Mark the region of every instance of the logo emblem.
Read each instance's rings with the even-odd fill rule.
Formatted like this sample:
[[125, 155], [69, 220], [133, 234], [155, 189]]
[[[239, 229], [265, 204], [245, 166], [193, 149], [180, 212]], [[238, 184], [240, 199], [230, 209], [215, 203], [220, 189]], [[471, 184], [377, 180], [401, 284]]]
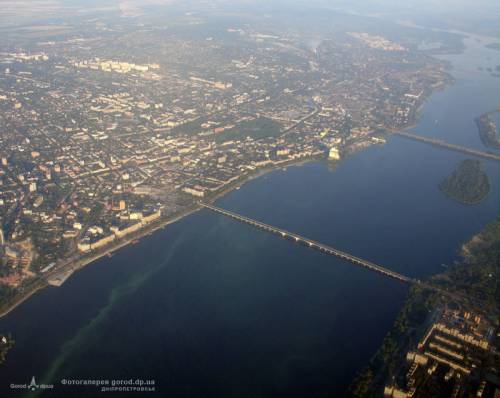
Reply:
[[28, 384], [28, 389], [30, 389], [32, 391], [36, 390], [38, 387], [37, 383], [36, 382], [35, 377], [33, 376], [29, 385]]

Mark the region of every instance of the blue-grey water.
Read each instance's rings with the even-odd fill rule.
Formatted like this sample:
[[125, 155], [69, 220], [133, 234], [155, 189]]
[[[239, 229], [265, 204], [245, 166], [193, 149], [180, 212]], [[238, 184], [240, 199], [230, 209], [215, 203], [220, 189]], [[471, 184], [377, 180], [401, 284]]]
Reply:
[[[61, 288], [47, 288], [0, 320], [0, 330], [11, 332], [17, 343], [0, 369], [0, 396], [16, 396], [9, 388], [10, 383], [28, 383], [34, 375], [38, 382], [54, 383], [54, 389], [41, 396], [96, 396], [95, 387], [63, 387], [61, 379], [154, 379], [159, 397], [339, 397], [357, 371], [369, 361], [392, 324], [404, 300], [407, 286], [204, 210], [117, 252], [113, 257], [99, 260], [72, 276]], [[372, 147], [343, 161], [334, 168], [322, 161], [277, 171], [252, 181], [218, 201], [218, 205], [324, 242], [418, 279], [441, 271], [456, 259], [460, 245], [500, 213], [500, 168], [494, 162], [484, 162], [493, 187], [488, 197], [479, 205], [463, 205], [445, 197], [436, 187], [466, 155], [460, 154], [395, 137], [382, 146]], [[473, 118], [500, 105], [500, 80], [477, 70], [483, 59], [500, 56], [474, 40], [464, 54], [448, 57], [455, 67], [456, 85], [433, 95], [424, 108], [416, 132], [483, 149]]]

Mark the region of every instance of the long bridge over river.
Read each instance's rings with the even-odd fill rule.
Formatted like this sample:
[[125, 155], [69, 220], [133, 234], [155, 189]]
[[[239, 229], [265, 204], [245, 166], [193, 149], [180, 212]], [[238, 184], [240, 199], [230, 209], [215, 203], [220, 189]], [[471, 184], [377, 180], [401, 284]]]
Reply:
[[493, 153], [470, 148], [448, 143], [442, 140], [437, 139], [423, 136], [403, 131], [394, 132], [394, 134], [410, 139], [417, 141], [427, 143], [436, 146], [473, 156], [480, 157], [491, 160], [500, 161], [500, 155]]
[[241, 215], [203, 202], [199, 202], [200, 205], [217, 213], [226, 216], [235, 220], [255, 227], [301, 244], [326, 254], [334, 256], [351, 263], [365, 268], [391, 278], [407, 283], [418, 282], [418, 281], [384, 267], [342, 251], [321, 243], [286, 230], [257, 221]]

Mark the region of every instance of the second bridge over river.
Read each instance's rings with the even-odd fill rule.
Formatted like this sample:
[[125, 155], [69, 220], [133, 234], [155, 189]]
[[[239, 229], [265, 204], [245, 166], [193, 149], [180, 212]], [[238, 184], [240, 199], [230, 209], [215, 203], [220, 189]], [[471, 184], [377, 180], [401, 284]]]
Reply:
[[391, 278], [407, 283], [416, 282], [415, 280], [384, 267], [342, 251], [316, 241], [274, 226], [269, 225], [221, 208], [203, 202], [199, 202], [201, 206], [240, 222], [244, 223], [291, 240], [309, 247], [316, 250], [339, 258], [343, 260], [370, 270]]

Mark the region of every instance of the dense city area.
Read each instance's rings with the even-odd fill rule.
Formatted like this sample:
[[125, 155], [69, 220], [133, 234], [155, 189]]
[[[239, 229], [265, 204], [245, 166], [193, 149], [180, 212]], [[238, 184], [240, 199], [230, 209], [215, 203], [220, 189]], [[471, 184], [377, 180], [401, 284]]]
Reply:
[[[44, 279], [57, 286], [67, 275], [68, 268], [92, 254], [105, 252], [153, 226], [157, 226], [193, 208], [200, 199], [209, 199], [239, 184], [252, 175], [271, 168], [318, 157], [328, 157], [334, 160], [375, 143], [385, 142], [382, 133], [409, 126], [414, 120], [416, 111], [432, 90], [442, 86], [449, 78], [440, 62], [380, 36], [357, 32], [339, 33], [312, 46], [292, 32], [257, 31], [246, 27], [229, 27], [213, 36], [154, 26], [95, 23], [86, 33], [58, 35], [59, 40], [36, 41], [16, 36], [2, 45], [0, 60], [1, 195], [0, 200], [3, 260], [1, 271], [3, 304], [28, 282]], [[186, 23], [196, 25], [197, 19], [193, 17]]]

